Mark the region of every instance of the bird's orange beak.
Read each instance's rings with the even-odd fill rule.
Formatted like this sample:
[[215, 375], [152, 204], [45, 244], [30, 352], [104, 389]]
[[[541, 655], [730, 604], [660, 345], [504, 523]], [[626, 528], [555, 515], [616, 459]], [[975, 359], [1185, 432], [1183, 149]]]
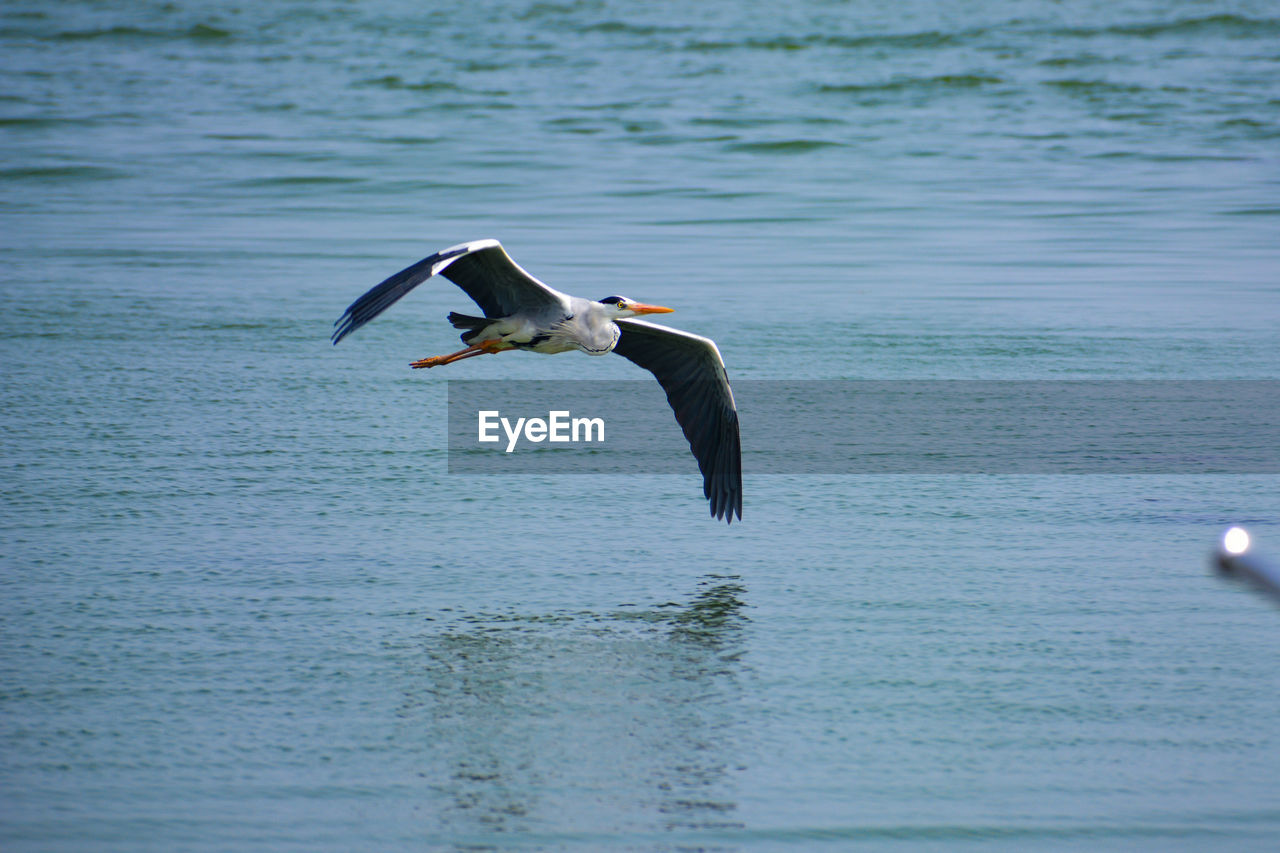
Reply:
[[675, 309], [656, 305], [652, 305], [640, 303], [632, 303], [628, 306], [635, 314], [648, 314], [673, 313]]

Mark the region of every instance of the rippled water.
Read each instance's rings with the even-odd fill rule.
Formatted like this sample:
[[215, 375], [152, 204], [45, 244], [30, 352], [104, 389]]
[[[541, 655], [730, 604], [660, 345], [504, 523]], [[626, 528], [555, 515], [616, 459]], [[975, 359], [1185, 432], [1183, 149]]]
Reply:
[[[746, 850], [850, 846], [921, 849], [1270, 849], [1280, 828], [1275, 608], [1208, 575], [1204, 555], [1227, 522], [1245, 522], [1279, 554], [1277, 481], [1271, 476], [748, 476], [742, 525], [709, 521], [696, 475], [470, 477], [445, 473], [445, 378], [405, 364], [455, 346], [443, 314], [471, 307], [453, 285], [426, 286], [338, 348], [328, 346], [329, 324], [370, 284], [439, 247], [490, 235], [552, 286], [589, 297], [618, 293], [677, 307], [671, 324], [717, 338], [734, 379], [1275, 379], [1280, 371], [1280, 47], [1280, 16], [1265, 2], [787, 4], [489, 3], [12, 3], [0, 9], [0, 364], [3, 499], [0, 503], [0, 841], [7, 850], [689, 849]], [[625, 360], [518, 355], [464, 362], [453, 377], [637, 378]]]

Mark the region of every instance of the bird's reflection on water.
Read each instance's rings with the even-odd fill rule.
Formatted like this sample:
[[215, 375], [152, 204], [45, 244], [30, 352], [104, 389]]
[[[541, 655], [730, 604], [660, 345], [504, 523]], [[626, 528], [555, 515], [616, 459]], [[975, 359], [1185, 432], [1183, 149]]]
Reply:
[[702, 588], [687, 605], [677, 605], [671, 620], [673, 638], [703, 643], [710, 647], [717, 647], [739, 638], [742, 625], [746, 618], [742, 611], [744, 603], [739, 596], [745, 594], [745, 587], [740, 584], [737, 576], [711, 575], [700, 584]]
[[688, 600], [643, 607], [628, 605], [610, 612], [463, 614], [426, 639], [425, 667], [411, 683], [404, 707], [405, 737], [421, 742], [429, 764], [420, 771], [427, 784], [423, 834], [459, 849], [485, 849], [496, 832], [508, 843], [513, 834], [604, 837], [671, 830], [708, 834], [737, 828], [734, 776], [744, 769], [742, 742], [748, 729], [741, 712], [739, 679], [745, 674], [746, 590], [737, 576], [706, 576]]

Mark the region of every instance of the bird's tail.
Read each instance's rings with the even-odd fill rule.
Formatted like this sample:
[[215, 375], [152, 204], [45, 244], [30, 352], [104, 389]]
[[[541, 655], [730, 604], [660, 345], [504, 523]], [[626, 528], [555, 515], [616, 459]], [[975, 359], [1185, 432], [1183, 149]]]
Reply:
[[463, 314], [456, 312], [450, 312], [447, 318], [450, 323], [456, 328], [476, 331], [492, 322], [490, 318], [472, 316]]

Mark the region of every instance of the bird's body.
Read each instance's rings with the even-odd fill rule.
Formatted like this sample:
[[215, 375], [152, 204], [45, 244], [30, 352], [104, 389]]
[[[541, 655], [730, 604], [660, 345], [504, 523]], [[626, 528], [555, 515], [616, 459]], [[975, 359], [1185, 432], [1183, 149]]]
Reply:
[[546, 308], [535, 316], [523, 315], [495, 318], [482, 318], [454, 313], [448, 318], [458, 328], [466, 329], [462, 336], [463, 342], [473, 345], [485, 340], [501, 339], [505, 348], [523, 349], [546, 354], [554, 354], [576, 350], [592, 355], [605, 355], [612, 351], [620, 336], [620, 330], [600, 303], [578, 297], [566, 297], [563, 304]]
[[740, 448], [736, 406], [719, 350], [710, 339], [631, 318], [641, 314], [667, 313], [672, 310], [613, 295], [597, 301], [566, 295], [538, 281], [514, 263], [496, 240], [478, 240], [444, 249], [384, 280], [350, 305], [335, 326], [334, 343], [372, 319], [427, 278], [440, 273], [463, 289], [482, 308], [483, 316], [450, 313], [449, 321], [462, 331], [465, 350], [412, 362], [412, 368], [430, 368], [485, 354], [520, 349], [549, 354], [578, 350], [591, 355], [620, 354], [653, 373], [661, 385], [704, 475], [704, 495], [710, 500], [712, 516], [731, 522], [735, 514], [741, 519], [742, 498]]

